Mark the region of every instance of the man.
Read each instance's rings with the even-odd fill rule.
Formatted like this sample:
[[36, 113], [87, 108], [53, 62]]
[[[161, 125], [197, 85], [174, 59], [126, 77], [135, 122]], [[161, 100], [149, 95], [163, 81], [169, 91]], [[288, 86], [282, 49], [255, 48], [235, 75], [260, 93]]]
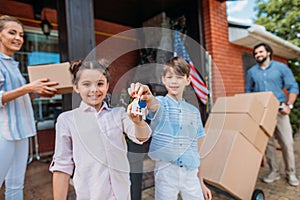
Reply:
[[[272, 55], [273, 51], [269, 45], [265, 43], [260, 43], [255, 46], [253, 50], [253, 56], [257, 63], [248, 70], [246, 80], [245, 92], [257, 92], [272, 91], [280, 103], [279, 111], [277, 117], [277, 123], [274, 135], [269, 141], [267, 146], [266, 153], [267, 162], [270, 168], [270, 173], [262, 180], [266, 183], [271, 183], [280, 179], [279, 166], [277, 161], [275, 139], [276, 138], [281, 147], [284, 160], [286, 177], [289, 184], [293, 186], [298, 186], [299, 182], [296, 175], [294, 150], [293, 145], [293, 136], [289, 116], [299, 92], [298, 85], [291, 70], [285, 64], [272, 60]], [[286, 95], [282, 89], [286, 88], [288, 95]]]

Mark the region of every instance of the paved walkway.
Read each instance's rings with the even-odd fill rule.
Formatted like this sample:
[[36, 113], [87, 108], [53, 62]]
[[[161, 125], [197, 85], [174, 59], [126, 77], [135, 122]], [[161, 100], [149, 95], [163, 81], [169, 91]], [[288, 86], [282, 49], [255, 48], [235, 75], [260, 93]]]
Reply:
[[[24, 195], [24, 200], [53, 200], [52, 189], [52, 175], [49, 171], [49, 163], [45, 163], [34, 160], [28, 167], [26, 173]], [[282, 152], [278, 151], [278, 157], [280, 162], [282, 179], [278, 181], [270, 184], [264, 184], [261, 180], [268, 172], [268, 166], [261, 167], [259, 173], [256, 184], [255, 188], [260, 189], [264, 192], [266, 200], [300, 200], [300, 187], [293, 187], [287, 184], [286, 180], [284, 178], [283, 166], [281, 153]], [[153, 173], [151, 172], [151, 168], [146, 167], [152, 167], [151, 163], [148, 159], [146, 162], [150, 162], [145, 164], [144, 170], [150, 172], [144, 174], [144, 179], [145, 179], [143, 187], [148, 189], [143, 190], [142, 195], [142, 200], [154, 200], [154, 187], [148, 187], [153, 185]], [[298, 178], [300, 178], [300, 135], [295, 135], [295, 147], [296, 165]], [[219, 192], [212, 190], [213, 194], [213, 200], [232, 200], [231, 196], [226, 196]], [[68, 200], [76, 200], [74, 191], [72, 187], [69, 188]], [[4, 186], [0, 190], [0, 200], [4, 199]]]
[[[259, 189], [263, 191], [265, 196], [265, 200], [300, 200], [300, 186], [296, 187], [290, 186], [286, 181], [284, 174], [284, 166], [281, 151], [278, 151], [278, 161], [280, 162], [281, 172], [280, 170], [281, 175], [281, 179], [273, 183], [266, 184], [261, 181], [264, 176], [268, 174], [269, 170], [267, 164], [260, 168], [260, 169], [256, 184], [255, 189]], [[294, 145], [295, 149], [296, 165], [297, 175], [300, 180], [300, 136], [298, 133], [295, 138], [295, 143]], [[143, 200], [154, 200], [154, 187], [143, 190], [142, 197]], [[213, 200], [230, 200], [234, 199], [230, 196], [222, 194], [222, 192], [217, 192], [216, 190], [212, 190], [213, 194]]]

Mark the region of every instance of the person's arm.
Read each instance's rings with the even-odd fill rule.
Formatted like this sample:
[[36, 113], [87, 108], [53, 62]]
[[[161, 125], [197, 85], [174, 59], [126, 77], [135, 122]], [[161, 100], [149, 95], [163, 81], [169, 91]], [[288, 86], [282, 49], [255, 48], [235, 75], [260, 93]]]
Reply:
[[54, 171], [53, 174], [53, 196], [54, 200], [66, 200], [67, 198], [68, 190], [70, 179], [70, 175], [63, 172], [58, 171]]
[[56, 125], [55, 130], [56, 128], [55, 136], [56, 134], [55, 141], [55, 147], [54, 152], [53, 159], [50, 165], [49, 169], [53, 174], [52, 179], [54, 200], [66, 200], [69, 184], [70, 178], [74, 170], [74, 168], [72, 142], [71, 134], [69, 128], [70, 124], [69, 123], [64, 116], [64, 112], [58, 116]]
[[[286, 65], [284, 68], [284, 72], [283, 77], [284, 85], [288, 92], [287, 101], [285, 102], [289, 105], [293, 105], [295, 102], [299, 93], [299, 88], [298, 84], [295, 80], [293, 73], [290, 68], [289, 69]], [[290, 114], [291, 110], [289, 107], [290, 106], [284, 106], [282, 110], [280, 112], [283, 114]]]
[[16, 89], [8, 91], [3, 92], [2, 95], [2, 104], [4, 104], [17, 98], [29, 93], [35, 93], [41, 95], [39, 96], [51, 97], [55, 95], [57, 91], [57, 89], [53, 87], [51, 87], [59, 84], [56, 82], [48, 82], [48, 79], [46, 78], [44, 79], [40, 79], [22, 86]]
[[297, 82], [296, 82], [293, 74], [291, 70], [287, 67], [286, 69], [287, 71], [284, 77], [284, 82], [285, 86], [288, 91], [288, 95], [287, 102], [285, 103], [293, 105], [295, 102], [299, 93], [299, 86]]
[[292, 106], [294, 104], [296, 100], [298, 95], [295, 93], [289, 93], [288, 97], [287, 104], [291, 104]]
[[[200, 161], [200, 165], [198, 169], [198, 176], [201, 186], [204, 198], [206, 199], [204, 200], [212, 200], [212, 195], [211, 191], [206, 185], [203, 180], [201, 167], [201, 163]], [[198, 140], [198, 150], [200, 156], [200, 148], [203, 142], [203, 140], [204, 139], [200, 138]]]

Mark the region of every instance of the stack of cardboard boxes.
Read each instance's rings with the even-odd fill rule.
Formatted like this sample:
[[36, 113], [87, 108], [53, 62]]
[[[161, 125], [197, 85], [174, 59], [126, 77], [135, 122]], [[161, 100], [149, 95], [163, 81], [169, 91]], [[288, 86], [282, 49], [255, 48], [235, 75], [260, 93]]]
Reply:
[[238, 94], [231, 97], [224, 97], [218, 98], [213, 107], [210, 115], [205, 125], [206, 136], [201, 147], [201, 155], [202, 175], [206, 182], [230, 194], [237, 199], [250, 199], [254, 190], [255, 185], [260, 166], [267, 144], [268, 140], [273, 134], [276, 125], [276, 121], [279, 105], [279, 103], [272, 92], [261, 92], [259, 93]]

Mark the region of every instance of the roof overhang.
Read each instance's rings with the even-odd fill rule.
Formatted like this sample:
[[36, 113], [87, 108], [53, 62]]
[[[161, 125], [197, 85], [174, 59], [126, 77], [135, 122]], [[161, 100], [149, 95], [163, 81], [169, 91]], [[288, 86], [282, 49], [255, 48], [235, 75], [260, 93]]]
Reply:
[[230, 26], [229, 24], [229, 41], [234, 44], [252, 49], [255, 45], [261, 42], [263, 42], [267, 43], [271, 46], [273, 50], [273, 54], [283, 58], [290, 59], [300, 57], [300, 48], [297, 46], [267, 31], [266, 31], [265, 27], [259, 25], [253, 24], [248, 28], [243, 28], [236, 26]]

